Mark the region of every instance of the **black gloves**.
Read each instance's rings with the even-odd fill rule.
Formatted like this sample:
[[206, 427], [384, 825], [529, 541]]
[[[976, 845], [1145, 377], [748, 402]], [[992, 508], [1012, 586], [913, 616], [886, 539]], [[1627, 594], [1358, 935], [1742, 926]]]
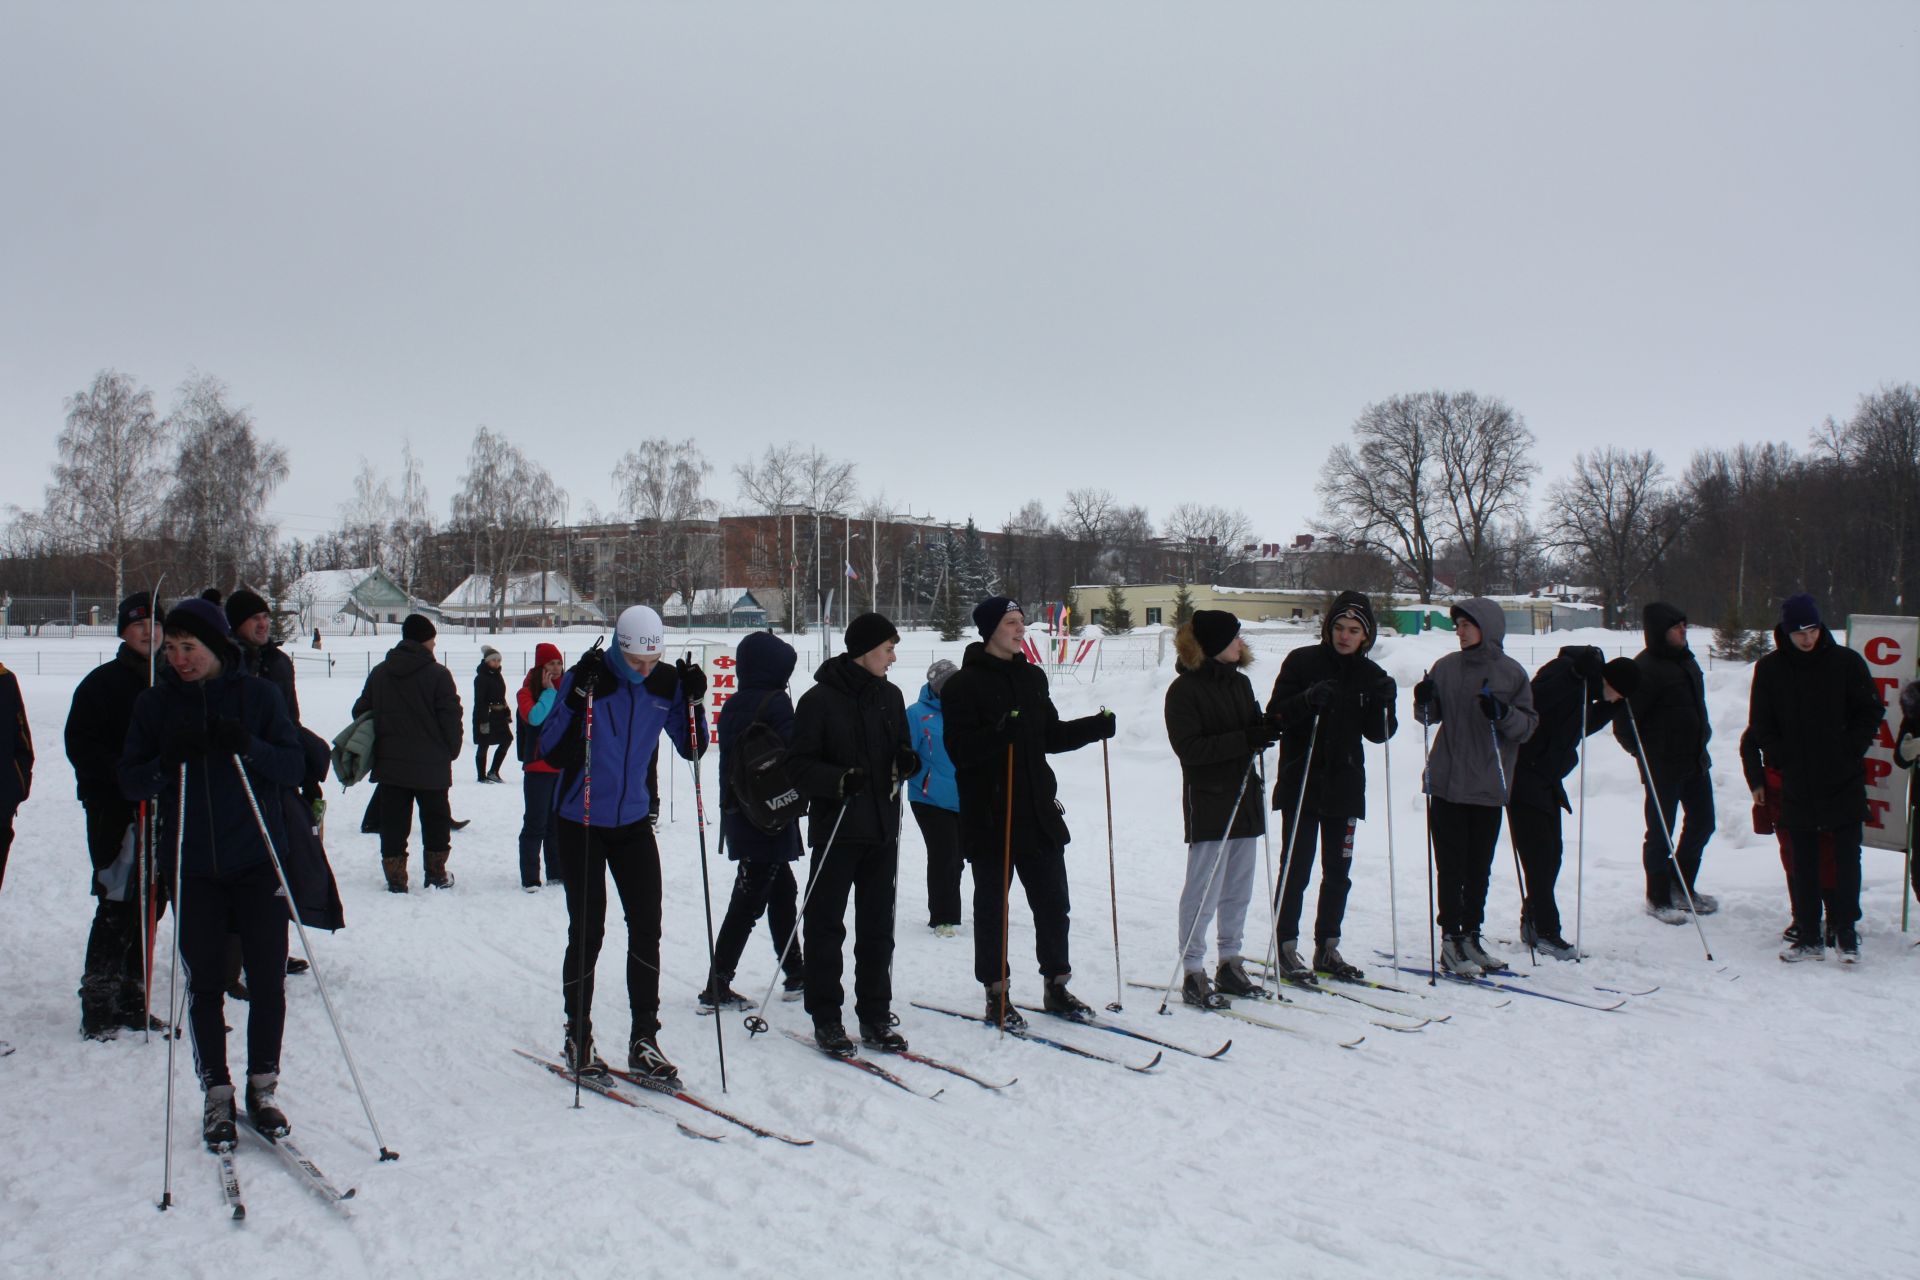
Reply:
[[566, 697], [568, 708], [577, 711], [585, 707], [588, 697], [603, 698], [617, 689], [615, 674], [607, 669], [602, 652], [595, 648], [589, 650], [578, 659], [571, 670], [571, 680]]
[[1117, 721], [1113, 712], [1103, 707], [1096, 715], [1096, 737], [1101, 740], [1111, 739], [1117, 731]]
[[707, 678], [701, 667], [685, 656], [675, 664], [680, 689], [689, 703], [696, 703], [702, 700], [707, 692], [708, 684]]
[[1601, 650], [1593, 646], [1580, 646], [1573, 649], [1571, 657], [1574, 670], [1588, 690], [1590, 696], [1596, 695], [1604, 677], [1605, 660]]
[[658, 662], [644, 679], [642, 683], [647, 692], [661, 698], [671, 700], [678, 690], [680, 681], [677, 668], [664, 662]]
[[237, 719], [222, 717], [213, 719], [208, 725], [206, 738], [209, 749], [222, 753], [244, 758], [249, 754], [252, 744], [252, 737], [246, 726]]
[[1383, 675], [1376, 684], [1372, 694], [1376, 701], [1382, 704], [1390, 705], [1397, 701], [1398, 685], [1390, 675]]
[[1324, 711], [1332, 700], [1338, 687], [1337, 682], [1332, 679], [1323, 679], [1309, 686], [1302, 694], [1303, 700], [1316, 714]]
[[866, 770], [856, 766], [847, 769], [840, 778], [839, 790], [841, 799], [850, 799], [862, 791], [868, 781]]
[[896, 749], [893, 767], [896, 777], [900, 779], [910, 779], [919, 772], [921, 765], [920, 758], [912, 748], [903, 744]]
[[1002, 714], [995, 724], [995, 735], [1002, 741], [1011, 742], [1018, 736], [1020, 727], [1020, 710], [1016, 707]]
[[1245, 731], [1247, 748], [1256, 755], [1263, 752], [1279, 739], [1280, 733], [1277, 727], [1264, 718]]
[[198, 760], [205, 755], [209, 745], [206, 725], [198, 723], [173, 724], [164, 737], [161, 748], [160, 760], [163, 767], [171, 771], [188, 762]]
[[1496, 722], [1504, 719], [1508, 713], [1508, 705], [1495, 698], [1485, 687], [1477, 699], [1481, 712], [1489, 721]]
[[1414, 686], [1413, 696], [1416, 706], [1423, 706], [1431, 704], [1435, 698], [1435, 691], [1432, 681], [1428, 678], [1424, 678]]

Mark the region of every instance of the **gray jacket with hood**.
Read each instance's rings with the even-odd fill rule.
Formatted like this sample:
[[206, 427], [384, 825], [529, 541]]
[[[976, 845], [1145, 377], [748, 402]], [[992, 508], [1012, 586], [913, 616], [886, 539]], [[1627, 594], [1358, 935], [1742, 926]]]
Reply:
[[[1520, 745], [1533, 733], [1538, 721], [1528, 674], [1521, 664], [1504, 653], [1505, 617], [1498, 604], [1480, 596], [1455, 606], [1481, 628], [1481, 644], [1442, 657], [1427, 675], [1435, 693], [1432, 701], [1416, 708], [1416, 716], [1428, 724], [1443, 725], [1428, 757], [1426, 793], [1454, 803], [1501, 807], [1507, 803]], [[1477, 702], [1483, 690], [1508, 707], [1506, 716], [1498, 721], [1488, 721]], [[1496, 739], [1500, 748], [1497, 764], [1494, 750]]]

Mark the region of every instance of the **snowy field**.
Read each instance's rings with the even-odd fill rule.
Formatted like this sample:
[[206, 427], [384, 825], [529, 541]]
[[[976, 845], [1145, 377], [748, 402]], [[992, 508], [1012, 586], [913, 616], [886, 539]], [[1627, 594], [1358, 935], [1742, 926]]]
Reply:
[[[1848, 1276], [1920, 1275], [1918, 1019], [1920, 956], [1900, 932], [1900, 857], [1866, 852], [1862, 965], [1783, 966], [1775, 957], [1788, 906], [1774, 840], [1752, 835], [1736, 755], [1750, 672], [1723, 664], [1708, 672], [1720, 825], [1700, 879], [1724, 904], [1706, 923], [1713, 963], [1695, 934], [1641, 914], [1640, 791], [1629, 758], [1606, 736], [1590, 741], [1582, 965], [1530, 965], [1515, 947], [1517, 900], [1510, 854], [1495, 864], [1487, 930], [1516, 960], [1516, 985], [1624, 1007], [1612, 1013], [1386, 973], [1371, 951], [1389, 946], [1388, 826], [1381, 750], [1369, 747], [1373, 817], [1360, 831], [1345, 953], [1410, 994], [1359, 992], [1433, 1024], [1411, 1033], [1372, 1024], [1410, 1021], [1313, 993], [1259, 1011], [1287, 1032], [1177, 1010], [1156, 1018], [1154, 994], [1128, 988], [1119, 1022], [1193, 1046], [1234, 1045], [1219, 1061], [1170, 1054], [1151, 1076], [1081, 1059], [911, 1008], [915, 998], [976, 1008], [969, 933], [943, 940], [925, 929], [924, 853], [911, 820], [903, 839], [894, 984], [903, 1031], [917, 1048], [1019, 1083], [997, 1094], [905, 1062], [897, 1069], [939, 1099], [911, 1097], [773, 1034], [749, 1042], [736, 1014], [724, 1021], [732, 1108], [817, 1143], [798, 1149], [732, 1129], [719, 1145], [688, 1140], [663, 1118], [571, 1092], [510, 1050], [558, 1050], [564, 909], [558, 889], [523, 895], [515, 866], [521, 788], [474, 784], [467, 754], [455, 763], [454, 890], [397, 897], [383, 891], [375, 839], [356, 833], [367, 790], [330, 787], [329, 848], [349, 917], [346, 931], [311, 935], [396, 1163], [381, 1164], [310, 976], [291, 978], [282, 1095], [306, 1151], [338, 1181], [360, 1189], [347, 1214], [329, 1211], [252, 1144], [238, 1156], [251, 1216], [237, 1228], [224, 1215], [183, 1051], [176, 1098], [175, 1210], [155, 1212], [162, 1179], [164, 1041], [82, 1042], [75, 993], [90, 913], [82, 824], [60, 738], [71, 689], [108, 639], [0, 642], [0, 659], [19, 672], [42, 759], [0, 896], [0, 1035], [18, 1050], [0, 1065], [0, 1274], [24, 1276], [886, 1276]], [[1165, 983], [1175, 965], [1174, 902], [1182, 877], [1177, 775], [1159, 712], [1170, 665], [1055, 683], [1061, 713], [1118, 712], [1112, 762], [1121, 951], [1126, 978]], [[691, 776], [679, 769], [661, 832], [666, 894], [662, 1043], [694, 1091], [720, 1099], [711, 1021], [693, 1012], [707, 963]], [[1070, 823], [1077, 992], [1096, 1006], [1115, 998], [1099, 753], [1054, 758]], [[1419, 727], [1407, 723], [1392, 746], [1392, 785], [1400, 949], [1426, 963]], [[310, 728], [338, 730], [381, 640], [329, 640], [332, 676], [302, 647], [299, 691]], [[612, 1040], [624, 1032], [619, 920], [613, 918], [599, 973], [599, 1024]], [[1374, 654], [1406, 690], [1453, 639], [1385, 639]], [[1637, 650], [1637, 636], [1591, 632], [1516, 639], [1511, 649], [1532, 667], [1569, 641]], [[1012, 927], [1016, 994], [1037, 998], [1029, 920], [1016, 892]], [[894, 676], [910, 701], [934, 651], [959, 651], [917, 632]], [[1264, 699], [1284, 649], [1306, 638], [1293, 630], [1256, 637], [1255, 685]], [[1136, 1041], [1054, 1022], [1035, 1030], [1136, 1061]], [[757, 998], [773, 972], [763, 925], [735, 984]], [[447, 634], [442, 646], [466, 699], [480, 639]], [[537, 636], [501, 640], [515, 681]], [[1560, 899], [1572, 935], [1574, 818]], [[711, 862], [715, 902], [725, 902], [732, 866]], [[798, 1005], [775, 1004], [775, 1026], [805, 1027]]]

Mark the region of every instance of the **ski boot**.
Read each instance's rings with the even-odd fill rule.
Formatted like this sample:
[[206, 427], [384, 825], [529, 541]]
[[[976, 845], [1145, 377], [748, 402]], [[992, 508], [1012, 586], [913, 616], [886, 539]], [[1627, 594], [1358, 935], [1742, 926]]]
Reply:
[[786, 972], [781, 987], [781, 998], [783, 1002], [793, 1002], [801, 1000], [804, 994], [804, 969], [797, 963]]
[[209, 1086], [205, 1092], [203, 1115], [203, 1141], [211, 1152], [231, 1152], [237, 1144], [237, 1133], [234, 1100], [235, 1090], [231, 1084]]
[[1447, 973], [1466, 978], [1479, 978], [1483, 973], [1481, 966], [1464, 950], [1462, 935], [1448, 934], [1444, 936], [1441, 956], [1441, 967]]
[[1267, 994], [1263, 985], [1252, 978], [1246, 971], [1244, 960], [1241, 956], [1228, 956], [1221, 959], [1216, 967], [1213, 983], [1214, 989], [1219, 995], [1262, 998]]
[[1219, 1009], [1229, 1007], [1229, 1002], [1226, 996], [1215, 990], [1204, 970], [1186, 970], [1181, 987], [1181, 996], [1184, 1003], [1193, 1007], [1205, 1009]]
[[564, 1042], [562, 1059], [568, 1071], [605, 1078], [610, 1074], [607, 1063], [595, 1052], [590, 1032], [582, 1037], [584, 1049], [578, 1045], [572, 1035], [568, 1034]]
[[655, 1033], [636, 1033], [630, 1040], [628, 1069], [631, 1074], [643, 1078], [644, 1083], [669, 1089], [677, 1089], [681, 1083], [677, 1069], [659, 1049]]
[[1672, 903], [1675, 908], [1684, 912], [1688, 910], [1689, 899], [1694, 912], [1700, 915], [1711, 915], [1719, 910], [1719, 901], [1716, 896], [1691, 888], [1690, 893], [1676, 891], [1672, 897]]
[[1019, 1009], [1013, 1004], [1007, 984], [997, 982], [986, 985], [985, 1019], [993, 1024], [1004, 1026], [1007, 1030], [1016, 1032], [1025, 1031], [1027, 1024]]
[[710, 975], [709, 983], [697, 996], [698, 1005], [705, 1010], [734, 1009], [750, 1009], [754, 1006], [751, 1000], [730, 988], [730, 974], [722, 974], [716, 971]]
[[1821, 942], [1817, 940], [1811, 942], [1797, 941], [1781, 951], [1779, 958], [1784, 962], [1795, 963], [1810, 961], [1825, 961], [1825, 951]]
[[1860, 945], [1857, 930], [1849, 929], [1838, 933], [1836, 944], [1840, 960], [1843, 965], [1858, 965], [1860, 958]]
[[1571, 961], [1579, 958], [1576, 948], [1557, 934], [1536, 934], [1532, 945], [1537, 953], [1559, 961]]
[[1278, 948], [1278, 969], [1280, 977], [1287, 981], [1305, 985], [1312, 985], [1315, 980], [1314, 970], [1301, 959], [1295, 942], [1288, 941], [1280, 944]]
[[1045, 981], [1043, 1006], [1047, 1012], [1064, 1016], [1077, 1021], [1090, 1021], [1094, 1016], [1093, 1010], [1069, 991], [1067, 985], [1071, 978], [1071, 972], [1049, 977]]
[[1508, 969], [1508, 961], [1485, 951], [1480, 934], [1476, 932], [1462, 937], [1460, 941], [1465, 954], [1484, 972], [1493, 972]]
[[855, 1056], [855, 1048], [842, 1023], [837, 1021], [817, 1020], [814, 1024], [813, 1037], [816, 1044], [822, 1051], [833, 1056], [848, 1058]]
[[291, 1127], [284, 1113], [277, 1105], [275, 1097], [278, 1079], [277, 1073], [249, 1074], [245, 1098], [247, 1116], [252, 1127], [265, 1136], [276, 1139], [290, 1133]]
[[890, 1013], [878, 1020], [860, 1019], [859, 1026], [861, 1042], [882, 1052], [896, 1053], [906, 1051], [909, 1042], [894, 1029], [898, 1021], [896, 1016]]
[[1332, 937], [1317, 941], [1314, 959], [1314, 968], [1318, 972], [1334, 978], [1352, 982], [1361, 981], [1364, 977], [1364, 971], [1344, 960], [1337, 949], [1338, 937]]

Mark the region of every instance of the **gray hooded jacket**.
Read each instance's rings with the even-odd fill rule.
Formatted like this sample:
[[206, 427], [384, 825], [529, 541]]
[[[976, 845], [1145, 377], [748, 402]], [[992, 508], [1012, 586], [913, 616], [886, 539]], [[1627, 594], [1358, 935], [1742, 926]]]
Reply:
[[[1481, 628], [1482, 644], [1441, 657], [1428, 674], [1434, 690], [1434, 701], [1416, 708], [1416, 715], [1427, 724], [1444, 724], [1428, 758], [1426, 793], [1454, 803], [1501, 807], [1508, 801], [1520, 744], [1533, 734], [1538, 721], [1527, 671], [1503, 651], [1506, 620], [1498, 604], [1480, 596], [1456, 606]], [[1497, 722], [1486, 719], [1477, 701], [1483, 690], [1508, 707], [1507, 715]], [[1498, 763], [1493, 749], [1497, 738], [1499, 746]]]

